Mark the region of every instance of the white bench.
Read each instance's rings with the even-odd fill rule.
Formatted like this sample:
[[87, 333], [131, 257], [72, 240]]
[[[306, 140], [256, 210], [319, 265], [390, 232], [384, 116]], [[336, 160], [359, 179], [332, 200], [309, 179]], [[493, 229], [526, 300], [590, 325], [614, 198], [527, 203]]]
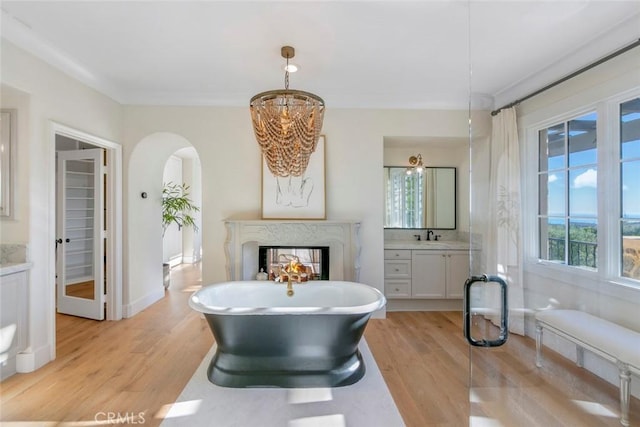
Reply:
[[537, 367], [542, 367], [542, 341], [543, 329], [546, 329], [576, 344], [576, 360], [578, 366], [583, 367], [583, 351], [586, 349], [617, 365], [620, 379], [620, 402], [621, 408], [620, 421], [622, 425], [629, 426], [629, 418], [630, 386], [631, 374], [640, 375], [640, 333], [581, 311], [571, 310], [546, 310], [536, 313], [536, 363]]

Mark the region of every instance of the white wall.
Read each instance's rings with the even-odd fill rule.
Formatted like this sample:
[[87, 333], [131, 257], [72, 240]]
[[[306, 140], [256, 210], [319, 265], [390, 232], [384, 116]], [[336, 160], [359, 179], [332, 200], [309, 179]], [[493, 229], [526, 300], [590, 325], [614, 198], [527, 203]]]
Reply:
[[[164, 294], [162, 266], [163, 251], [161, 210], [162, 192], [162, 179], [165, 165], [170, 156], [179, 149], [191, 146], [189, 141], [179, 135], [167, 132], [154, 132], [144, 137], [133, 147], [123, 146], [125, 194], [125, 215], [123, 227], [125, 238], [123, 250], [124, 254], [124, 284], [123, 316], [130, 317], [162, 298]], [[140, 197], [143, 192], [148, 193], [146, 198]]]
[[[51, 239], [55, 231], [54, 162], [54, 143], [50, 134], [50, 122], [54, 121], [112, 141], [120, 141], [122, 128], [122, 107], [111, 99], [81, 84], [3, 39], [0, 48], [2, 52], [1, 71], [2, 83], [29, 94], [27, 141], [20, 141], [19, 165], [24, 165], [24, 158], [28, 158], [28, 179], [21, 176], [20, 191], [28, 191], [28, 203], [21, 205], [20, 219], [28, 222], [28, 232], [18, 231], [15, 239], [27, 239], [33, 267], [30, 272], [29, 295], [29, 351], [24, 357], [32, 367], [37, 368], [53, 358], [56, 350], [52, 345], [55, 335], [53, 316], [54, 258], [54, 246]], [[16, 224], [3, 224], [3, 233], [14, 225], [22, 227]]]
[[[190, 197], [194, 205], [200, 208], [202, 205], [201, 201], [202, 197], [201, 193], [201, 172], [199, 158], [183, 158], [183, 180], [190, 188]], [[182, 229], [182, 245], [183, 249], [182, 258], [182, 263], [194, 263], [201, 260], [201, 246], [202, 244], [201, 233], [192, 227], [188, 227]], [[201, 226], [202, 210], [191, 213], [199, 230]]]

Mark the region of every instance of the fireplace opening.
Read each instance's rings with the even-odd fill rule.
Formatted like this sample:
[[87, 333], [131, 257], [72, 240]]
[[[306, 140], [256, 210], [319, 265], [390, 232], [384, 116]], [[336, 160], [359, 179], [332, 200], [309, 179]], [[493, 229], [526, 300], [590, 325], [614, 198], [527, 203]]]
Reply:
[[329, 246], [310, 246], [306, 247], [294, 246], [259, 246], [259, 250], [258, 254], [259, 258], [259, 268], [268, 273], [270, 278], [277, 277], [280, 273], [281, 268], [287, 263], [285, 260], [295, 256], [306, 268], [308, 276], [310, 280], [329, 280]]

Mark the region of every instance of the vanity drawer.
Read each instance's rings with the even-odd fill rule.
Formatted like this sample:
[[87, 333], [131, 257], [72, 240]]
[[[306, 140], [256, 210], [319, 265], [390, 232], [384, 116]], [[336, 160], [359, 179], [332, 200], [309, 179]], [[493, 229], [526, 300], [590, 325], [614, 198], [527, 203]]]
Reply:
[[384, 267], [385, 278], [404, 278], [411, 279], [411, 260], [385, 260]]
[[411, 280], [385, 280], [385, 284], [384, 286], [385, 292], [385, 296], [392, 298], [411, 298]]
[[400, 260], [410, 260], [411, 258], [411, 250], [392, 250], [388, 249], [384, 251], [384, 258], [387, 260], [397, 259]]

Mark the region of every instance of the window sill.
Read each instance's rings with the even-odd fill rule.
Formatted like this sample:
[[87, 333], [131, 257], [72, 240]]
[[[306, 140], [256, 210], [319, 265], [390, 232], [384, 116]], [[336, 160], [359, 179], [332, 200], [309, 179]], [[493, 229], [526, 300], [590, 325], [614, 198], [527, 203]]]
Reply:
[[[637, 301], [640, 305], [640, 283], [622, 278], [616, 278], [614, 279], [602, 277], [601, 273], [577, 267], [569, 267], [565, 265], [546, 261], [534, 260], [536, 261], [528, 261], [525, 265], [525, 273], [532, 273], [550, 280], [558, 281], [599, 294], [631, 301]], [[528, 287], [535, 288], [535, 285], [525, 286]]]

